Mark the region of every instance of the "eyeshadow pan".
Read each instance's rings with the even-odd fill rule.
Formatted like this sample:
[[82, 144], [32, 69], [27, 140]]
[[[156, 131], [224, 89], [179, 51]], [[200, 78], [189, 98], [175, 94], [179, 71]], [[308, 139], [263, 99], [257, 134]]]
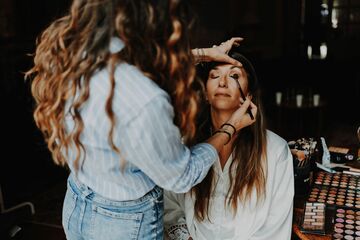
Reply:
[[343, 237], [343, 235], [337, 233], [333, 235], [334, 239], [342, 239]]

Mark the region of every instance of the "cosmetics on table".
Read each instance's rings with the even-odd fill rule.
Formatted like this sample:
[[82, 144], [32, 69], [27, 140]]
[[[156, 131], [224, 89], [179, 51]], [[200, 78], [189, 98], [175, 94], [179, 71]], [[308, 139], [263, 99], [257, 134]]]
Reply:
[[336, 205], [341, 207], [345, 207], [354, 208], [360, 209], [360, 191], [356, 191], [351, 189], [346, 189], [333, 187], [321, 186], [313, 186], [310, 192], [310, 194], [307, 201], [312, 202], [327, 203], [325, 204], [332, 205]]
[[347, 188], [355, 190], [360, 190], [360, 177], [348, 174], [342, 173], [335, 173], [319, 172], [314, 182], [315, 185], [333, 186], [334, 187]]
[[308, 202], [306, 202], [305, 205], [303, 217], [301, 225], [301, 231], [306, 233], [319, 234], [325, 235], [325, 211], [326, 207], [324, 203]]
[[310, 191], [307, 202], [314, 202], [325, 203], [329, 205], [335, 205], [340, 207], [344, 207], [360, 209], [360, 178], [356, 176], [351, 175], [342, 173], [337, 173], [333, 174], [324, 172], [319, 172]]
[[332, 235], [332, 239], [337, 239], [356, 240], [360, 240], [360, 210], [345, 209], [345, 208], [338, 207], [336, 210], [334, 220], [334, 230]]
[[[313, 233], [322, 234], [324, 233], [324, 228], [320, 229], [315, 226], [321, 226], [321, 222], [316, 222], [313, 216], [317, 216], [315, 219], [322, 219], [321, 214], [316, 213], [322, 209], [317, 209], [319, 203], [324, 206], [324, 222], [327, 222], [331, 221], [332, 229], [332, 239], [360, 240], [360, 177], [340, 172], [338, 173], [318, 172], [315, 178], [308, 196], [304, 212], [304, 217], [302, 227], [305, 231]], [[328, 219], [325, 216], [325, 212], [327, 213]], [[304, 221], [308, 218], [307, 222]]]

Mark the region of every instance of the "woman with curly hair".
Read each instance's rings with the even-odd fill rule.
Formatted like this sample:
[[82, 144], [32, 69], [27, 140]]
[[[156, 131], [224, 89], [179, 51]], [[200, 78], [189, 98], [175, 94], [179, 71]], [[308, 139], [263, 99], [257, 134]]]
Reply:
[[[234, 38], [215, 48], [190, 50], [188, 27], [191, 19], [186, 1], [174, 0], [74, 0], [68, 15], [56, 20], [42, 33], [37, 46], [33, 67], [26, 75], [32, 78], [32, 93], [36, 101], [34, 116], [37, 125], [42, 132], [55, 162], [70, 169], [67, 191], [63, 207], [63, 226], [68, 239], [163, 239], [163, 188], [177, 192], [185, 192], [203, 179], [229, 137], [226, 133], [220, 133], [189, 149], [184, 143], [192, 140], [195, 132], [194, 120], [198, 110], [196, 92], [193, 88], [195, 62], [216, 59], [237, 63], [225, 54], [233, 44], [237, 44], [242, 39]], [[237, 131], [254, 122], [245, 112], [252, 101], [248, 100], [228, 121]]]

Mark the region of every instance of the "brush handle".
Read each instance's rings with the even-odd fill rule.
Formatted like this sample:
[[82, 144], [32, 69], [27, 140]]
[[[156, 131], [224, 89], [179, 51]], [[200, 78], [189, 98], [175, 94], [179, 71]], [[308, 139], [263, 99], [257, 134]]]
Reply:
[[[246, 98], [245, 95], [241, 88], [241, 86], [240, 85], [237, 81], [239, 89], [241, 96], [245, 102]], [[254, 117], [250, 109], [250, 106], [247, 110], [247, 112], [250, 116], [251, 119], [254, 120]]]

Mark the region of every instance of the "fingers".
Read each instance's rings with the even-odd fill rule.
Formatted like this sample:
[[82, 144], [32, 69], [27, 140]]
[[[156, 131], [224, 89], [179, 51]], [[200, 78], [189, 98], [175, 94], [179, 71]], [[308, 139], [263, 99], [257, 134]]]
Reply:
[[229, 40], [227, 40], [231, 43], [231, 47], [232, 45], [239, 46], [240, 44], [240, 42], [244, 39], [240, 37], [234, 37], [232, 38]]
[[[240, 45], [240, 42], [244, 40], [243, 38], [239, 37], [234, 37], [224, 42], [220, 43], [219, 47], [220, 46], [226, 45], [228, 47], [226, 48], [231, 48], [233, 45], [238, 46]], [[217, 45], [213, 45], [213, 47], [217, 47]]]
[[250, 110], [253, 116], [254, 116], [254, 121], [253, 119], [254, 123], [256, 121], [257, 111], [257, 107], [251, 100], [250, 103]]
[[225, 62], [226, 62], [233, 65], [240, 67], [244, 66], [238, 61], [225, 54], [224, 53], [222, 61]]
[[[243, 114], [244, 116], [246, 113], [250, 120], [250, 123], [252, 123], [256, 121], [257, 110], [257, 106], [253, 103], [249, 97], [246, 97], [246, 100], [244, 101], [243, 102], [241, 97], [240, 100], [240, 106], [239, 111], [242, 116]], [[249, 111], [251, 111], [251, 112], [254, 117], [254, 119], [250, 119], [250, 116]]]
[[246, 100], [240, 104], [240, 106], [239, 111], [241, 115], [244, 115], [249, 107], [251, 103], [251, 100], [247, 98], [246, 99]]

